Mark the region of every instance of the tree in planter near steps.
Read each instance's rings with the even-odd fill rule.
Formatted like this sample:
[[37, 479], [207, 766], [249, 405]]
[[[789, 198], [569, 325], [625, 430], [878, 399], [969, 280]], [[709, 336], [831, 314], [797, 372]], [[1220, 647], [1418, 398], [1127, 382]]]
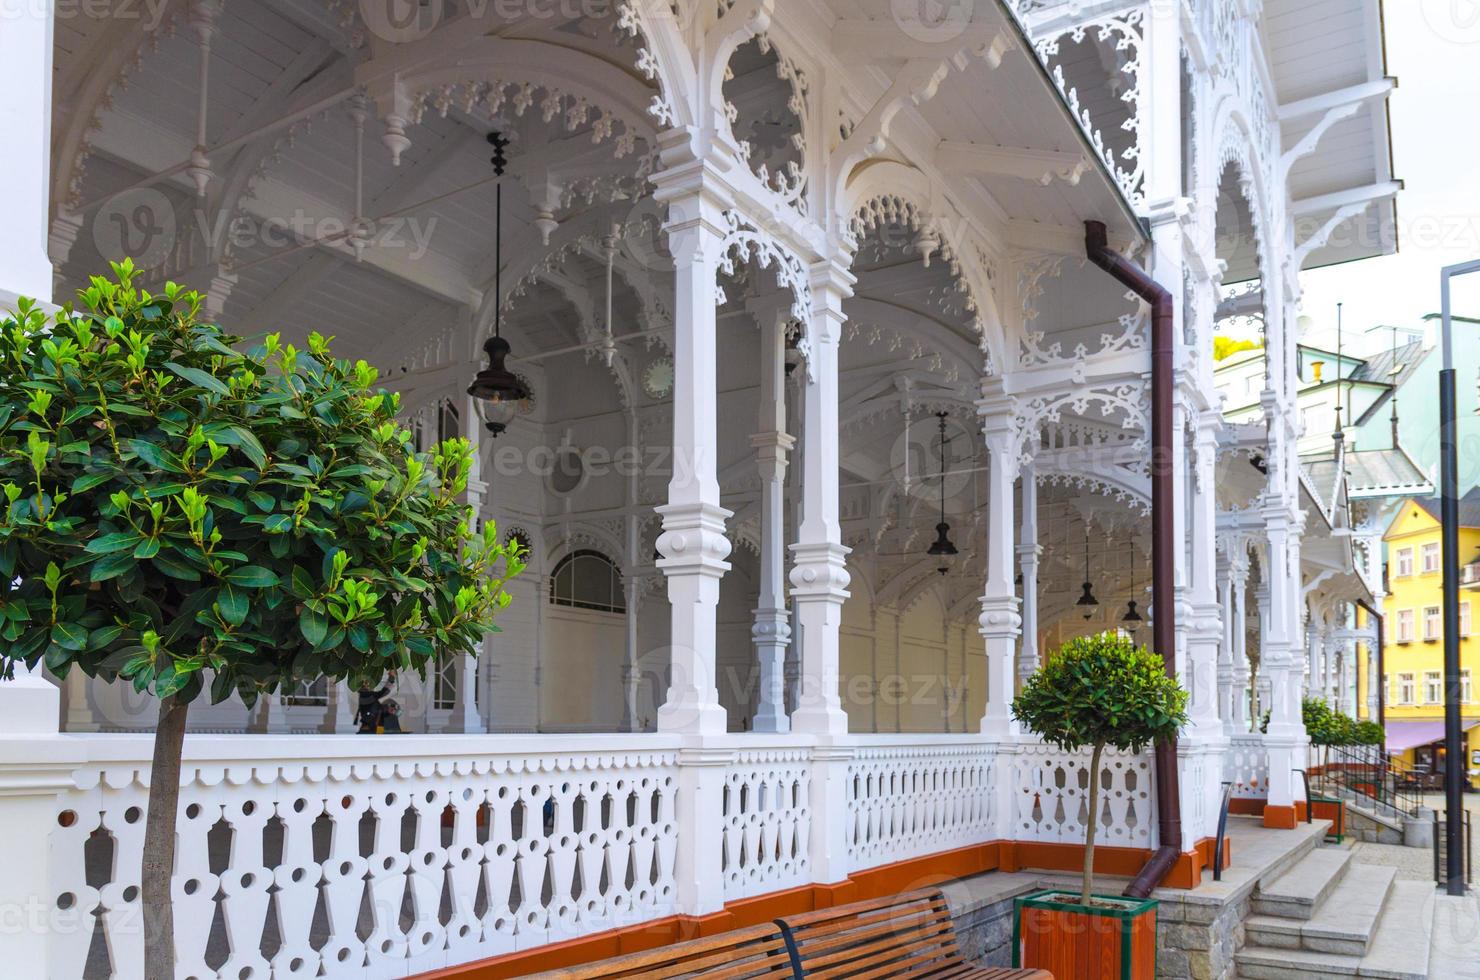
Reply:
[[1148, 744], [1174, 738], [1186, 721], [1187, 693], [1166, 673], [1162, 658], [1120, 634], [1108, 632], [1071, 639], [1049, 658], [1029, 680], [1013, 703], [1013, 716], [1030, 730], [1065, 751], [1074, 752], [1091, 747], [1081, 904], [1089, 904], [1092, 885], [1094, 846], [1099, 819], [1101, 760], [1106, 747], [1139, 754]]
[[397, 417], [398, 398], [374, 389], [375, 369], [331, 357], [327, 340], [314, 334], [301, 352], [272, 335], [246, 354], [216, 327], [198, 322], [199, 296], [169, 283], [158, 297], [134, 286], [134, 267], [126, 260], [79, 294], [86, 311], [48, 317], [24, 300], [15, 316], [0, 319], [0, 600], [0, 671], [9, 676], [17, 662], [129, 683], [159, 697], [141, 878], [146, 931], [144, 976], [175, 975], [170, 891], [183, 740], [189, 703], [207, 692], [214, 704], [237, 693], [246, 704], [322, 676], [356, 685], [391, 668], [422, 672], [438, 655], [474, 651], [509, 598], [503, 584], [524, 568], [518, 547], [500, 545], [492, 522], [476, 533], [471, 509], [460, 501], [472, 463], [470, 444], [455, 438], [419, 455]]

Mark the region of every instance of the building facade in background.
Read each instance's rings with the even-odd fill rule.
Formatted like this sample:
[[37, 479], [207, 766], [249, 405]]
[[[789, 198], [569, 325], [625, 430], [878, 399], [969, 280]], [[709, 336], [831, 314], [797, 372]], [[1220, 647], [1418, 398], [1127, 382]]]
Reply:
[[[1384, 674], [1389, 750], [1403, 753], [1405, 760], [1437, 774], [1444, 770], [1444, 636], [1442, 611], [1441, 528], [1438, 498], [1416, 498], [1401, 506], [1386, 531], [1388, 597], [1386, 603]], [[1466, 767], [1471, 784], [1480, 787], [1480, 703], [1474, 683], [1480, 679], [1480, 636], [1475, 635], [1475, 615], [1480, 612], [1480, 490], [1472, 490], [1461, 500], [1459, 537], [1462, 574], [1459, 615], [1461, 678], [1461, 712], [1467, 747]]]

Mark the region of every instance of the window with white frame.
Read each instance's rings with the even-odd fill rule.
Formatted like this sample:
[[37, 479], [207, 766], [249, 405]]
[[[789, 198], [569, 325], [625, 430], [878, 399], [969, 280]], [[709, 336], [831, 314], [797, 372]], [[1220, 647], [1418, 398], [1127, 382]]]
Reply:
[[1425, 574], [1437, 573], [1440, 569], [1440, 543], [1425, 543], [1421, 550], [1421, 571]]
[[569, 554], [558, 563], [551, 577], [550, 600], [552, 604], [615, 613], [624, 613], [626, 609], [620, 573], [614, 562], [601, 552], [590, 550], [581, 550]]
[[1396, 566], [1395, 577], [1410, 577], [1413, 573], [1413, 549], [1411, 548], [1404, 548], [1396, 550]]
[[1472, 703], [1471, 671], [1467, 668], [1460, 670], [1461, 693], [1460, 698], [1462, 704], [1468, 704]]
[[1441, 622], [1441, 611], [1439, 606], [1429, 606], [1424, 608], [1423, 617], [1424, 641], [1435, 641], [1439, 639], [1442, 631]]
[[1468, 637], [1471, 632], [1471, 606], [1469, 602], [1461, 602], [1459, 609], [1459, 633], [1461, 637]]
[[1399, 673], [1397, 677], [1397, 687], [1394, 702], [1400, 705], [1413, 705], [1415, 695], [1415, 675], [1411, 673]]
[[1398, 610], [1396, 621], [1396, 639], [1398, 643], [1408, 643], [1414, 639], [1414, 611], [1410, 609]]
[[1443, 702], [1443, 674], [1438, 671], [1427, 671], [1424, 675], [1424, 704], [1439, 704]]

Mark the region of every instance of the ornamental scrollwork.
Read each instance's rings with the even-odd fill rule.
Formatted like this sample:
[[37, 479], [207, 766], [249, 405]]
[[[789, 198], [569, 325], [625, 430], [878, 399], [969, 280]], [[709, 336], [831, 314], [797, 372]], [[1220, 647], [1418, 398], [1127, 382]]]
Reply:
[[[810, 322], [812, 298], [806, 267], [801, 259], [736, 210], [728, 209], [722, 213], [727, 230], [720, 249], [719, 269], [727, 278], [736, 275], [738, 266], [752, 261], [761, 269], [773, 269], [777, 285], [789, 291], [792, 297], [791, 311], [793, 319], [805, 324]], [[812, 337], [805, 331], [796, 346], [804, 358], [807, 380], [813, 381]]]
[[[1144, 205], [1145, 166], [1141, 156], [1143, 123], [1141, 111], [1142, 75], [1146, 8], [1138, 7], [1098, 19], [1085, 21], [1060, 34], [1035, 39], [1034, 47], [1088, 138], [1132, 204], [1138, 208]], [[1119, 98], [1127, 107], [1127, 116], [1120, 127], [1132, 136], [1128, 144], [1118, 150], [1111, 146], [1087, 109], [1081, 105], [1077, 89], [1069, 85], [1062, 64], [1054, 63], [1065, 39], [1077, 45], [1090, 36], [1096, 44], [1108, 45], [1118, 62], [1116, 70], [1125, 77], [1125, 84], [1111, 86], [1119, 89]]]

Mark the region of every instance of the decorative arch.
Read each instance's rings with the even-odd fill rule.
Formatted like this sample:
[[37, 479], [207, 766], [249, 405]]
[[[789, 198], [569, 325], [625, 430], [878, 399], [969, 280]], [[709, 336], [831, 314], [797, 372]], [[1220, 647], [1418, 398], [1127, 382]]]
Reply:
[[993, 365], [1004, 363], [1001, 357], [1003, 333], [992, 284], [995, 278], [995, 262], [973, 234], [967, 221], [935, 181], [913, 166], [889, 159], [869, 159], [857, 165], [847, 178], [839, 210], [854, 241], [883, 223], [898, 223], [918, 232], [917, 245], [927, 266], [935, 254], [949, 267], [965, 297], [965, 308], [978, 335], [978, 350], [985, 358], [989, 374]]
[[[520, 113], [535, 101], [534, 90], [544, 90], [546, 97], [540, 106], [547, 119], [564, 112], [569, 126], [584, 124], [593, 110], [601, 114], [593, 125], [598, 139], [615, 138], [618, 158], [632, 151], [639, 137], [653, 146], [657, 132], [648, 117], [652, 90], [638, 78], [609, 61], [580, 50], [543, 40], [488, 37], [460, 46], [452, 57], [437, 58], [432, 66], [398, 75], [393, 88], [373, 93], [385, 116], [393, 101], [399, 110], [412, 106], [410, 120], [414, 123], [429, 104], [443, 111], [458, 103], [469, 106], [487, 102], [495, 111], [507, 99]], [[616, 121], [623, 123], [623, 133], [615, 133]]]
[[1230, 165], [1234, 165], [1240, 174], [1240, 185], [1249, 209], [1259, 256], [1261, 277], [1268, 287], [1276, 281], [1271, 263], [1274, 252], [1271, 239], [1272, 201], [1267, 172], [1256, 155], [1259, 151], [1253, 137], [1253, 129], [1244, 110], [1235, 98], [1227, 96], [1215, 107], [1213, 127], [1215, 154], [1210, 156], [1200, 152], [1194, 170], [1199, 194], [1206, 200], [1216, 202], [1217, 189], [1223, 173]]

